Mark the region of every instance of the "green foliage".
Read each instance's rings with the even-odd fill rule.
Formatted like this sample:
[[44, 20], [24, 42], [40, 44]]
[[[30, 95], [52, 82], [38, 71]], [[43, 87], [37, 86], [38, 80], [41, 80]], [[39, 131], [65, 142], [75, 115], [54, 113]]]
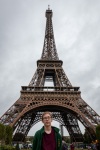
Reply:
[[89, 144], [93, 141], [97, 140], [96, 139], [96, 133], [92, 128], [88, 127], [85, 129], [84, 138], [84, 143]]
[[4, 145], [0, 147], [0, 150], [16, 150], [15, 147], [13, 147], [8, 145]]
[[12, 127], [7, 125], [6, 128], [6, 136], [5, 143], [7, 144], [11, 144], [12, 140], [12, 136], [13, 132]]
[[100, 126], [99, 124], [96, 128], [96, 136], [98, 141], [100, 142]]
[[84, 143], [90, 144], [92, 141], [88, 132], [86, 128], [85, 131], [85, 132], [83, 136], [84, 136]]
[[5, 134], [6, 134], [5, 130], [6, 130], [4, 125], [0, 123], [0, 138], [1, 142], [5, 140]]
[[71, 143], [71, 142], [70, 138], [65, 136], [66, 137], [63, 137], [65, 142], [67, 143]]
[[33, 141], [33, 136], [29, 138], [29, 140], [32, 144]]
[[12, 140], [12, 136], [13, 130], [12, 132], [12, 127], [11, 127], [7, 125], [8, 126], [1, 124], [0, 125], [0, 136], [1, 144], [5, 143], [6, 144], [11, 144]]

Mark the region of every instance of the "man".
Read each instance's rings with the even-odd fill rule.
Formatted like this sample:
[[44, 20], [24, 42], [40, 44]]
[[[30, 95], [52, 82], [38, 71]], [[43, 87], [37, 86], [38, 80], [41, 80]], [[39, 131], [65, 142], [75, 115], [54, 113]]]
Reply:
[[70, 149], [73, 150], [74, 150], [75, 147], [73, 143], [70, 145]]
[[62, 137], [62, 150], [68, 150], [68, 147], [66, 142], [65, 141], [64, 137]]
[[59, 133], [59, 129], [55, 127], [51, 126], [52, 118], [52, 113], [48, 111], [46, 113], [45, 111], [42, 115], [42, 121], [44, 125], [41, 129], [36, 132], [33, 140], [32, 150], [62, 150], [62, 142], [61, 135]]

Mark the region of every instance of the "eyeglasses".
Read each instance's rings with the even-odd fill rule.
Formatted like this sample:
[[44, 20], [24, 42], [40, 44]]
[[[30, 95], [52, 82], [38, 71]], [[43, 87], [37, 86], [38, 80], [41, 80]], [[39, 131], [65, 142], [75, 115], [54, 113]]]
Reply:
[[49, 119], [47, 120], [51, 119], [51, 116], [47, 116], [49, 117], [43, 117], [43, 120], [46, 120]]

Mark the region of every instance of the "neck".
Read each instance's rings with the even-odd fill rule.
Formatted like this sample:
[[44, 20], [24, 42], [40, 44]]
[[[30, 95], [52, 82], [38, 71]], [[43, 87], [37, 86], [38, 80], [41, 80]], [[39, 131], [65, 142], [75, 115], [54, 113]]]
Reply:
[[50, 133], [52, 129], [52, 127], [50, 126], [44, 126], [44, 128], [45, 132], [46, 132]]

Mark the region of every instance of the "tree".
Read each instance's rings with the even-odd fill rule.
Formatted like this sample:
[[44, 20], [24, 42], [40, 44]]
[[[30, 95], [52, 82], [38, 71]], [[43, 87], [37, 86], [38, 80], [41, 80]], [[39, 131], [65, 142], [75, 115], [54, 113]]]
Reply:
[[7, 144], [11, 144], [12, 140], [12, 135], [13, 131], [12, 133], [12, 127], [8, 125], [7, 126], [2, 124], [0, 124], [0, 138], [1, 144], [5, 142]]
[[11, 126], [7, 125], [6, 128], [6, 134], [5, 143], [7, 144], [11, 144], [12, 140], [12, 137], [13, 131]]
[[99, 142], [100, 142], [100, 126], [99, 124], [96, 128], [96, 137]]
[[70, 137], [65, 136], [64, 139], [66, 143], [71, 143]]
[[84, 143], [89, 144], [92, 142], [91, 138], [87, 129], [85, 129], [85, 132], [83, 136], [84, 136]]
[[6, 133], [6, 131], [5, 133], [6, 129], [4, 125], [0, 123], [0, 138], [1, 144], [5, 141], [5, 137]]

